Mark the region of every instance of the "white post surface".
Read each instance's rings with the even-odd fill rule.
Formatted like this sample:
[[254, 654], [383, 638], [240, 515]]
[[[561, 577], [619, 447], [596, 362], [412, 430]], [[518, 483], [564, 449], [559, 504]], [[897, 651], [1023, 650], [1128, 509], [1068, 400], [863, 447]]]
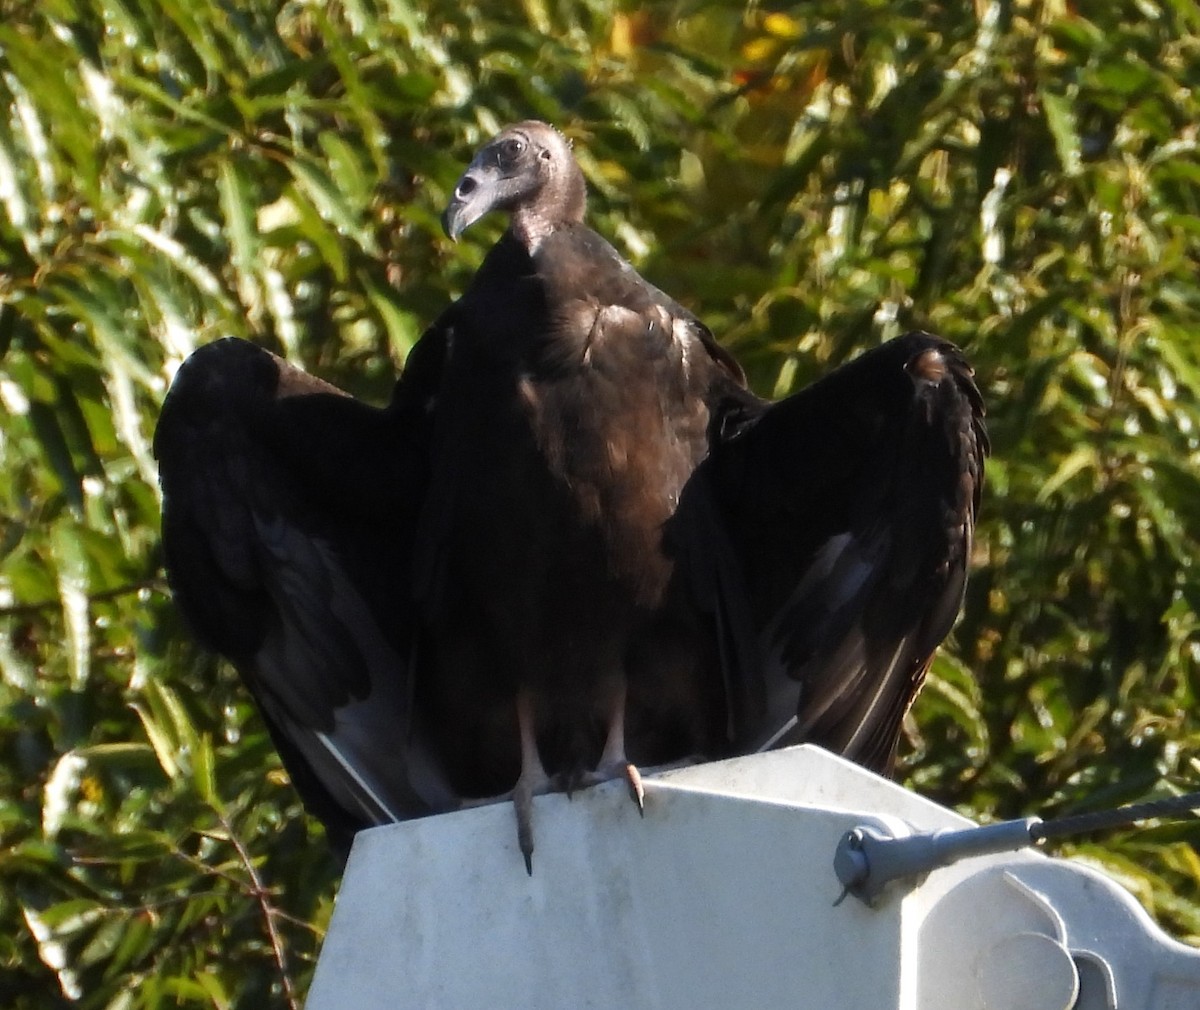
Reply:
[[1196, 1010], [1200, 1005], [1200, 953], [1166, 938], [1125, 891], [1095, 871], [1030, 852], [975, 857], [933, 872], [922, 883], [892, 885], [870, 909], [852, 897], [835, 906], [840, 890], [832, 865], [837, 842], [848, 829], [862, 825], [925, 830], [966, 826], [967, 820], [816, 748], [802, 747], [670, 772], [647, 780], [645, 816], [640, 817], [623, 784], [614, 782], [568, 796], [553, 793], [535, 800], [533, 876], [527, 876], [517, 845], [512, 805], [504, 803], [362, 832], [354, 845], [306, 1010], [583, 1010], [718, 1010], [887, 1010]]

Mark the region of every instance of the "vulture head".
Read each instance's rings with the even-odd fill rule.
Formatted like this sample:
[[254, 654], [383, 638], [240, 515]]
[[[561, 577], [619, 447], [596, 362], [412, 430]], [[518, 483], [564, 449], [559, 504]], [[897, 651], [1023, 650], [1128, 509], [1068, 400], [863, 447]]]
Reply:
[[511, 214], [511, 230], [531, 250], [546, 235], [561, 225], [580, 223], [584, 217], [586, 198], [585, 181], [567, 140], [553, 127], [538, 121], [526, 121], [507, 127], [480, 149], [456, 184], [453, 196], [442, 215], [443, 230], [454, 241], [466, 228], [492, 210], [504, 210]]

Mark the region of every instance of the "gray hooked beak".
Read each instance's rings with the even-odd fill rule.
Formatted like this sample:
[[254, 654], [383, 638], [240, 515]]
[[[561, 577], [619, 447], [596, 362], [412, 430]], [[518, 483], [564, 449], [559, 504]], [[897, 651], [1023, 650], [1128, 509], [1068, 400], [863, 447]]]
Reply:
[[457, 182], [452, 198], [442, 213], [441, 222], [446, 235], [454, 242], [472, 224], [493, 209], [503, 197], [501, 183], [504, 177], [494, 158], [485, 151], [475, 158]]

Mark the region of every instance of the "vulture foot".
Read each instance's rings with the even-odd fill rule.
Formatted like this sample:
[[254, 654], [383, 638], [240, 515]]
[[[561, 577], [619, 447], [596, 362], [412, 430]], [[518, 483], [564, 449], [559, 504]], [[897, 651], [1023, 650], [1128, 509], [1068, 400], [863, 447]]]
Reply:
[[554, 786], [553, 780], [547, 775], [537, 748], [533, 700], [527, 692], [521, 691], [517, 699], [517, 718], [521, 749], [521, 771], [513, 790], [513, 801], [517, 824], [518, 841], [528, 875], [532, 876], [532, 855], [534, 850], [533, 831], [533, 797], [551, 790]]
[[624, 729], [626, 696], [626, 685], [622, 682], [611, 703], [606, 740], [599, 762], [593, 772], [585, 776], [583, 785], [591, 785], [618, 778], [624, 778], [628, 785], [631, 797], [637, 806], [640, 815], [644, 815], [644, 800], [645, 792], [640, 771], [628, 758], [626, 754]]
[[644, 815], [644, 805], [645, 791], [640, 770], [622, 754], [613, 760], [602, 760], [595, 770], [584, 775], [579, 784], [586, 787], [613, 780], [623, 778], [628, 786], [630, 796], [637, 806], [640, 814]]
[[517, 823], [518, 845], [523, 856], [527, 873], [532, 876], [532, 855], [534, 850], [533, 829], [533, 797], [552, 790], [555, 782], [545, 773], [540, 761], [536, 765], [524, 767], [512, 793], [512, 797]]

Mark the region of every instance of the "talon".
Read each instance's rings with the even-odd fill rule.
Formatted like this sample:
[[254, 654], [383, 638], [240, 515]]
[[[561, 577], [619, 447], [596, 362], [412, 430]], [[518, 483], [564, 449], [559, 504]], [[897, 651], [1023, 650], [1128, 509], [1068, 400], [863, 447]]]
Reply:
[[532, 855], [534, 850], [533, 827], [533, 813], [532, 804], [534, 791], [530, 781], [519, 781], [513, 793], [513, 801], [517, 824], [518, 843], [528, 875], [532, 877]]
[[585, 774], [578, 772], [573, 772], [569, 774], [562, 774], [556, 777], [558, 783], [567, 796], [569, 800], [573, 800], [575, 791], [585, 785], [589, 784]]
[[522, 756], [521, 771], [512, 795], [517, 824], [518, 843], [528, 875], [532, 877], [532, 855], [534, 850], [533, 827], [533, 796], [548, 791], [553, 785], [543, 766], [537, 749], [534, 716], [531, 699], [524, 692], [518, 696], [517, 711]]
[[629, 762], [625, 765], [624, 771], [629, 787], [631, 796], [638, 808], [640, 816], [644, 816], [644, 804], [645, 792], [641, 774], [638, 768], [633, 763]]

